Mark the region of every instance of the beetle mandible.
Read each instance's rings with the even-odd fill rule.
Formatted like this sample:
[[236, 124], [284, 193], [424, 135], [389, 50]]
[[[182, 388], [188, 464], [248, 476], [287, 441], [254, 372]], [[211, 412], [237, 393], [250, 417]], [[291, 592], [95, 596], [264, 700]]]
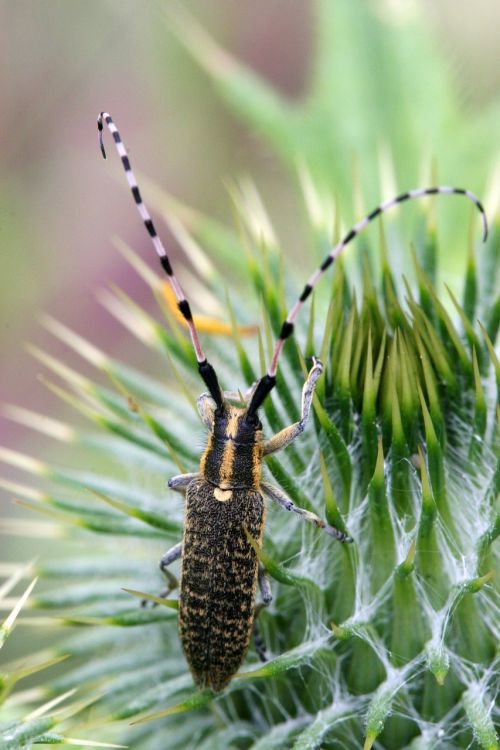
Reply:
[[108, 127], [120, 156], [135, 203], [177, 299], [178, 307], [187, 324], [198, 364], [198, 370], [208, 390], [197, 399], [200, 416], [208, 431], [208, 441], [197, 472], [173, 477], [167, 484], [171, 489], [185, 493], [186, 504], [183, 540], [166, 552], [160, 562], [160, 567], [170, 581], [176, 581], [166, 568], [181, 557], [179, 605], [179, 628], [181, 642], [194, 679], [198, 686], [220, 691], [227, 685], [242, 663], [248, 647], [254, 621], [256, 588], [259, 584], [264, 607], [271, 602], [270, 586], [249, 538], [261, 542], [265, 519], [264, 495], [273, 500], [286, 510], [294, 512], [342, 542], [353, 541], [345, 533], [329, 525], [314, 513], [296, 506], [282, 491], [261, 479], [261, 466], [263, 457], [285, 448], [302, 433], [307, 422], [316, 383], [324, 368], [316, 357], [302, 390], [301, 419], [265, 441], [257, 411], [275, 386], [279, 358], [285, 341], [293, 332], [295, 319], [319, 279], [340, 253], [370, 222], [392, 206], [413, 198], [442, 193], [463, 195], [473, 202], [481, 213], [485, 240], [487, 235], [486, 215], [480, 201], [472, 192], [460, 188], [440, 186], [410, 190], [382, 203], [356, 224], [330, 251], [308, 280], [300, 296], [284, 321], [267, 372], [249, 393], [243, 406], [233, 406], [221, 389], [214, 369], [204, 354], [188, 302], [174, 273], [169, 259], [142, 198], [125, 148], [115, 124], [108, 112], [101, 112], [98, 118], [100, 149], [106, 159], [102, 136], [104, 124]]

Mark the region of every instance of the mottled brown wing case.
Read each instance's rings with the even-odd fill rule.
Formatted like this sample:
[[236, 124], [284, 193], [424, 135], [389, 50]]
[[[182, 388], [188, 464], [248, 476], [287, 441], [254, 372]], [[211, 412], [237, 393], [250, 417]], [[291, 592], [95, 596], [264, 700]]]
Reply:
[[220, 501], [214, 497], [214, 487], [203, 479], [193, 480], [187, 490], [180, 591], [179, 625], [181, 642], [196, 683], [201, 687], [210, 687], [220, 691], [238, 669], [246, 653], [252, 628], [258, 569], [258, 561], [245, 533], [244, 526], [255, 539], [260, 540], [263, 530], [265, 506], [260, 492], [251, 489], [234, 490], [230, 500]]

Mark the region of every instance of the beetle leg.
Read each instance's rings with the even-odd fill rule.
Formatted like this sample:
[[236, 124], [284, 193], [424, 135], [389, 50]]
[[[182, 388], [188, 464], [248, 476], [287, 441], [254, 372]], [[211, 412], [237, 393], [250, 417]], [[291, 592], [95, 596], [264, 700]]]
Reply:
[[264, 569], [261, 563], [259, 563], [258, 572], [258, 582], [260, 591], [263, 601], [256, 605], [254, 613], [253, 632], [254, 643], [257, 655], [262, 662], [267, 662], [266, 646], [259, 629], [257, 621], [257, 618], [261, 610], [269, 605], [272, 600], [272, 595], [270, 585]]
[[304, 384], [302, 392], [301, 420], [285, 428], [266, 441], [263, 446], [263, 455], [267, 455], [285, 448], [303, 432], [309, 416], [313, 396], [317, 381], [323, 370], [322, 362], [313, 356], [313, 366]]
[[278, 503], [283, 509], [293, 512], [297, 514], [306, 520], [315, 524], [318, 528], [322, 528], [329, 534], [342, 542], [352, 542], [353, 540], [344, 532], [328, 524], [322, 519], [314, 513], [295, 505], [289, 497], [279, 489], [270, 484], [263, 482], [261, 488], [265, 495]]
[[272, 599], [272, 594], [270, 584], [265, 572], [263, 565], [259, 562], [258, 573], [258, 583], [260, 591], [262, 598], [262, 606], [267, 607], [271, 603]]
[[[182, 542], [179, 542], [164, 553], [160, 560], [159, 565], [160, 570], [166, 580], [166, 587], [160, 592], [159, 597], [166, 598], [171, 591], [177, 587], [178, 583], [176, 576], [171, 573], [168, 569], [168, 566], [173, 562], [181, 557], [182, 553]], [[146, 606], [150, 603], [149, 600], [143, 599], [141, 603], [142, 606]], [[153, 607], [157, 606], [157, 602], [152, 602]]]
[[264, 641], [261, 635], [256, 619], [254, 619], [253, 626], [253, 637], [255, 649], [260, 661], [263, 662], [267, 662], [268, 660], [266, 646]]
[[188, 473], [186, 474], [177, 475], [168, 480], [167, 487], [176, 491], [184, 492], [191, 481], [199, 477], [199, 473]]
[[167, 567], [173, 562], [181, 557], [182, 553], [182, 542], [179, 542], [164, 553], [160, 560], [159, 566], [162, 573], [166, 575], [168, 571], [167, 572]]
[[171, 591], [177, 587], [178, 583], [177, 578], [168, 570], [168, 566], [173, 562], [181, 557], [182, 553], [182, 542], [178, 543], [164, 553], [160, 560], [159, 567], [166, 580], [167, 585], [160, 595], [165, 598]]

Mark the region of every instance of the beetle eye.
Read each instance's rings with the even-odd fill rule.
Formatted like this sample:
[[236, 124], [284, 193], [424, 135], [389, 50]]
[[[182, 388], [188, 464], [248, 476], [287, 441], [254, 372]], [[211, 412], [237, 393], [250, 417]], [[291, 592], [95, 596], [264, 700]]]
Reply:
[[259, 419], [255, 413], [247, 413], [244, 419], [245, 423], [253, 427], [259, 428], [262, 426]]

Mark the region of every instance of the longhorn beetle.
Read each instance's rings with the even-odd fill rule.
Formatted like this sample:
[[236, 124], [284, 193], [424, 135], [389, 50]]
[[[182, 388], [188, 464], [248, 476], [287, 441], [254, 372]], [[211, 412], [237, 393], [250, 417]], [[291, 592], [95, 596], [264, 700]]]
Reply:
[[98, 118], [99, 143], [104, 159], [103, 125], [108, 127], [120, 156], [135, 203], [177, 299], [179, 309], [187, 324], [198, 364], [198, 370], [208, 390], [197, 401], [200, 416], [208, 431], [208, 441], [200, 461], [199, 472], [174, 476], [168, 483], [169, 488], [185, 493], [186, 504], [183, 540], [167, 551], [160, 560], [160, 567], [173, 586], [177, 583], [167, 567], [181, 557], [179, 608], [179, 628], [182, 645], [196, 684], [219, 692], [225, 687], [238, 669], [247, 651], [255, 615], [255, 596], [258, 582], [265, 607], [271, 602], [270, 586], [249, 537], [261, 543], [265, 517], [264, 495], [278, 503], [282, 508], [296, 513], [342, 542], [353, 541], [345, 533], [329, 525], [315, 514], [296, 506], [281, 490], [261, 480], [261, 465], [263, 457], [285, 448], [302, 433], [308, 420], [314, 389], [323, 369], [322, 364], [316, 357], [302, 390], [301, 420], [285, 428], [268, 440], [264, 439], [258, 411], [275, 385], [279, 358], [285, 341], [293, 332], [295, 318], [317, 282], [343, 249], [374, 219], [392, 206], [413, 198], [442, 193], [463, 195], [472, 201], [481, 213], [485, 240], [488, 232], [485, 212], [478, 198], [468, 190], [441, 186], [410, 190], [382, 203], [352, 227], [342, 240], [332, 248], [320, 266], [309, 278], [299, 298], [289, 312], [283, 324], [267, 371], [245, 398], [245, 406], [233, 406], [220, 388], [215, 371], [204, 354], [188, 302], [174, 273], [169, 259], [142, 198], [124, 144], [110, 115], [103, 111]]

